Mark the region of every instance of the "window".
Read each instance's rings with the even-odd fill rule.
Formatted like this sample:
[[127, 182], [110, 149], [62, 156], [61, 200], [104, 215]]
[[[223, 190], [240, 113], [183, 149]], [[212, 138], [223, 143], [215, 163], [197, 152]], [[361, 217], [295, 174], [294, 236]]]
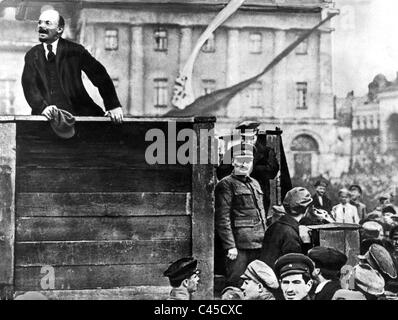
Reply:
[[167, 51], [168, 47], [168, 34], [166, 29], [162, 28], [157, 28], [154, 33], [155, 41], [155, 51]]
[[262, 34], [260, 33], [250, 33], [249, 40], [250, 40], [249, 49], [250, 53], [255, 53], [257, 54], [262, 52]]
[[118, 34], [118, 30], [116, 29], [109, 29], [105, 31], [105, 49], [108, 50], [118, 50], [118, 41], [119, 43]]
[[374, 128], [374, 119], [373, 115], [370, 115], [369, 118], [369, 128], [372, 129]]
[[14, 90], [16, 82], [16, 80], [12, 79], [1, 79], [0, 82], [0, 114], [6, 114], [12, 112], [11, 108], [13, 105], [15, 98]]
[[211, 79], [205, 79], [207, 80], [202, 80], [203, 94], [204, 95], [205, 95], [209, 94], [215, 90], [216, 86], [216, 81]]
[[308, 109], [307, 102], [307, 83], [305, 82], [300, 82], [296, 83], [296, 108], [299, 109]]
[[363, 118], [363, 129], [367, 129], [367, 118], [365, 115]]
[[248, 88], [249, 92], [249, 106], [252, 108], [261, 108], [262, 106], [262, 82], [255, 82]]
[[[309, 40], [308, 38], [304, 40], [297, 46], [295, 53], [298, 55], [306, 55], [308, 52], [308, 46]], [[297, 34], [297, 39], [300, 35], [301, 37], [301, 34]]]
[[166, 79], [155, 79], [154, 82], [155, 96], [154, 94], [155, 99], [154, 103], [155, 107], [162, 108], [163, 108], [167, 107], [168, 103], [168, 80]]
[[213, 33], [205, 43], [202, 48], [202, 51], [205, 52], [209, 53], [211, 52], [215, 52], [215, 37]]

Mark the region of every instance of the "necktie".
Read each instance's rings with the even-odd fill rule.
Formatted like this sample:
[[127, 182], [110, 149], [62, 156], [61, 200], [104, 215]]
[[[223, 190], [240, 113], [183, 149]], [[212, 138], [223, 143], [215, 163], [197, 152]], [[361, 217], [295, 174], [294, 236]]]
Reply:
[[52, 46], [53, 45], [49, 44], [47, 46], [48, 52], [49, 50], [47, 57], [48, 61], [53, 61], [55, 59], [55, 55], [53, 51], [52, 50]]

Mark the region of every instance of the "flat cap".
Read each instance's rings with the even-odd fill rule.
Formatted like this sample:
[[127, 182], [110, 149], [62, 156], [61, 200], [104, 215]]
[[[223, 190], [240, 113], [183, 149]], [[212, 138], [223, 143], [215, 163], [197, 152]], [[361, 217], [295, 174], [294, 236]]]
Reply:
[[241, 278], [245, 280], [252, 280], [257, 283], [261, 283], [265, 287], [275, 289], [279, 287], [279, 284], [276, 276], [273, 270], [267, 264], [262, 261], [258, 260], [254, 260], [249, 264]]
[[383, 278], [379, 272], [371, 267], [370, 265], [366, 264], [358, 264], [353, 268], [354, 276], [354, 280], [357, 287], [363, 291], [369, 294], [376, 296], [380, 296], [385, 292], [384, 290], [385, 282]]
[[359, 185], [353, 184], [354, 185], [350, 185], [349, 190], [350, 191], [355, 190], [355, 189], [359, 191], [360, 194], [362, 194], [362, 189]]
[[240, 157], [254, 157], [254, 148], [256, 148], [252, 145], [247, 143], [241, 143], [243, 144], [238, 144], [232, 147], [233, 151], [232, 156], [233, 158]]
[[311, 276], [314, 270], [314, 264], [312, 260], [308, 257], [303, 254], [297, 253], [289, 253], [279, 258], [275, 263], [275, 267], [274, 269], [276, 274], [280, 279], [286, 276], [294, 274], [306, 274]]
[[239, 130], [253, 130], [257, 129], [260, 125], [260, 123], [255, 121], [246, 120], [238, 124], [235, 128]]
[[362, 224], [362, 231], [364, 234], [364, 236], [377, 238], [384, 233], [383, 227], [379, 222], [375, 221], [367, 221]]
[[308, 252], [308, 257], [315, 263], [315, 267], [328, 271], [333, 272], [340, 271], [342, 267], [346, 264], [347, 260], [347, 256], [341, 252], [333, 248], [325, 247], [317, 246], [319, 247], [315, 247]]
[[382, 246], [378, 244], [372, 244], [369, 248], [367, 252], [363, 255], [358, 256], [360, 259], [365, 261], [371, 266], [375, 269], [388, 276], [392, 279], [397, 279], [397, 272], [392, 258], [390, 254], [387, 249]]
[[194, 274], [197, 270], [197, 260], [192, 257], [187, 257], [180, 259], [171, 264], [168, 268], [163, 274], [164, 276], [169, 278], [170, 280], [177, 281], [181, 280], [181, 281], [189, 277]]
[[336, 291], [332, 298], [332, 300], [367, 300], [366, 298], [361, 292], [352, 290], [344, 289], [340, 289]]
[[221, 300], [244, 300], [244, 296], [242, 290], [239, 288], [231, 286], [224, 288], [221, 294]]
[[[296, 208], [305, 208], [310, 205], [313, 201], [310, 192], [306, 189], [302, 187], [296, 187], [287, 192], [287, 193], [283, 201], [283, 204], [285, 208], [295, 209]], [[287, 210], [287, 214], [291, 214], [290, 210]]]
[[317, 180], [314, 185], [315, 187], [322, 186], [326, 187], [328, 186], [328, 182], [326, 180], [322, 179], [321, 180]]

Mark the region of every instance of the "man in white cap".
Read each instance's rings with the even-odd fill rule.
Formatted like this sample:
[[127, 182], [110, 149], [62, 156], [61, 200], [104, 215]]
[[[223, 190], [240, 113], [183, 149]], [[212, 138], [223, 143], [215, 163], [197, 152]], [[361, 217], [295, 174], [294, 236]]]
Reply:
[[[62, 38], [65, 26], [65, 21], [58, 11], [52, 9], [43, 11], [39, 18], [37, 29], [40, 43], [28, 51], [25, 57], [25, 64], [22, 77], [22, 85], [26, 99], [32, 110], [32, 115], [44, 115], [49, 117], [52, 109], [56, 108], [64, 110], [75, 116], [110, 116], [113, 122], [121, 123], [123, 119], [123, 112], [112, 81], [103, 65], [99, 62], [81, 45]], [[86, 74], [93, 84], [97, 87], [105, 105], [106, 112], [91, 99], [84, 87], [82, 79], [82, 71]]]

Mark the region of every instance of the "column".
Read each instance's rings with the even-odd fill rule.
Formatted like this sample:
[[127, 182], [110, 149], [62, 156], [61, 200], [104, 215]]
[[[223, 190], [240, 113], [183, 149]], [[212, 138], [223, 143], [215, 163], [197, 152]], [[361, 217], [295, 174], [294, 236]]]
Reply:
[[[227, 53], [226, 76], [226, 87], [229, 87], [240, 82], [240, 74], [239, 70], [240, 64], [240, 54], [241, 46], [239, 40], [239, 29], [229, 29], [227, 33]], [[237, 94], [230, 102], [227, 109], [227, 117], [240, 117], [244, 109], [240, 103], [240, 94]]]
[[[294, 109], [293, 111], [294, 106], [288, 106], [287, 91], [287, 83], [288, 79], [287, 74], [287, 58], [285, 57], [274, 67], [273, 72], [273, 81], [272, 100], [274, 111], [277, 116], [282, 118], [286, 117], [290, 117], [293, 115]], [[274, 57], [280, 54], [286, 47], [286, 34], [284, 30], [275, 30], [274, 53]]]
[[132, 38], [131, 53], [130, 79], [129, 84], [130, 92], [130, 101], [128, 113], [132, 115], [141, 116], [145, 115], [144, 96], [144, 87], [145, 83], [144, 78], [144, 59], [143, 36], [143, 27], [138, 25], [131, 27]]
[[179, 70], [181, 70], [184, 66], [187, 61], [188, 58], [192, 51], [192, 29], [189, 27], [182, 27], [180, 30], [181, 34], [179, 50]]
[[319, 117], [325, 119], [332, 119], [334, 115], [333, 114], [333, 83], [332, 60], [332, 43], [331, 32], [328, 30], [320, 30], [319, 35], [319, 80]]

